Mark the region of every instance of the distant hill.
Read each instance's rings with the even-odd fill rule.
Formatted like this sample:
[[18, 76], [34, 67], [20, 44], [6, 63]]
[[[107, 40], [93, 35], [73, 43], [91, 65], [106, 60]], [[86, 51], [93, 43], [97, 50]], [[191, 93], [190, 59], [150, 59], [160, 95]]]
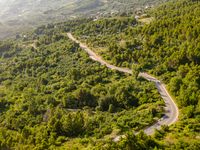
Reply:
[[59, 22], [64, 20], [71, 19], [84, 16], [88, 16], [105, 15], [127, 11], [133, 11], [137, 8], [146, 7], [153, 5], [162, 1], [157, 0], [55, 0], [30, 0], [26, 1], [22, 0], [0, 0], [0, 18], [1, 22], [0, 29], [0, 39], [6, 37], [13, 35], [18, 31], [23, 31], [26, 29], [37, 26], [42, 24], [46, 24], [52, 22]]

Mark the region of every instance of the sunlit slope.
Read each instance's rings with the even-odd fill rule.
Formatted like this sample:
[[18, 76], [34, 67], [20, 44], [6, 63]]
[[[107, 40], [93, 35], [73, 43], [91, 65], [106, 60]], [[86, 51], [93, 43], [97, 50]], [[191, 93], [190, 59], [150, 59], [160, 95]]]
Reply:
[[114, 13], [112, 12], [118, 13], [126, 11], [130, 12], [131, 11], [133, 12], [137, 8], [145, 7], [149, 5], [153, 5], [161, 1], [156, 0], [141, 0], [143, 1], [137, 0], [55, 0], [30, 0], [26, 1], [22, 0], [0, 0], [0, 38], [7, 37], [16, 33], [16, 31], [21, 31], [27, 28], [34, 27], [42, 24], [46, 24], [52, 22], [57, 22], [69, 19], [71, 19], [83, 16], [91, 16], [91, 15], [95, 16], [100, 13], [104, 15]]

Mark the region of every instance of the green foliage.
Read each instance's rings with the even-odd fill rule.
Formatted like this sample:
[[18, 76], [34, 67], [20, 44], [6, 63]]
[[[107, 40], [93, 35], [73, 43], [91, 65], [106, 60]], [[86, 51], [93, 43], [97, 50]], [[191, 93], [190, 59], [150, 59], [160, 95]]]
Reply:
[[150, 137], [149, 137], [142, 132], [141, 131], [138, 135], [134, 135], [132, 132], [128, 132], [119, 142], [105, 141], [101, 141], [98, 143], [94, 144], [92, 149], [95, 150], [108, 150], [106, 149], [115, 150], [133, 150], [150, 149], [161, 149], [164, 147], [160, 144], [154, 139]]
[[[200, 5], [199, 1], [185, 0], [170, 2], [148, 12], [154, 19], [150, 24], [143, 24], [131, 16], [123, 14], [119, 17], [101, 19], [96, 21], [89, 19], [81, 19], [45, 26], [41, 26], [24, 38], [0, 42], [0, 65], [0, 149], [51, 149], [64, 148], [79, 149], [83, 148], [94, 149], [185, 149], [199, 149], [200, 84], [200, 71], [199, 62], [200, 58], [199, 45], [199, 23]], [[118, 143], [113, 142], [112, 138], [119, 134], [123, 134], [133, 130], [138, 131], [153, 123], [162, 116], [164, 103], [161, 99], [154, 84], [137, 78], [139, 71], [149, 71], [167, 83], [171, 93], [175, 96], [177, 103], [181, 109], [178, 123], [170, 127], [163, 126], [161, 130], [155, 132], [154, 138], [142, 134], [136, 135], [129, 133]], [[133, 68], [133, 76], [129, 76], [106, 68], [106, 67], [94, 62], [80, 49], [79, 45], [69, 41], [66, 36], [67, 31], [73, 31], [77, 37], [86, 43], [105, 59], [115, 65]]]
[[[107, 136], [111, 138], [113, 132], [120, 133], [124, 133], [131, 129], [139, 130], [156, 121], [162, 114], [163, 103], [153, 83], [146, 81], [138, 81], [128, 75], [113, 71], [92, 61], [79, 47], [79, 45], [74, 43], [67, 39], [65, 32], [65, 28], [71, 28], [80, 24], [85, 22], [82, 20], [61, 24], [57, 24], [57, 28], [53, 27], [56, 25], [42, 26], [31, 33], [24, 39], [19, 37], [14, 40], [4, 41], [0, 43], [1, 62], [4, 64], [0, 66], [0, 102], [1, 106], [0, 117], [0, 149], [55, 149], [71, 142], [79, 138], [93, 139], [100, 140]], [[149, 116], [156, 107], [159, 108], [157, 112]], [[84, 146], [90, 145], [90, 142]]]
[[[167, 83], [170, 91], [175, 98], [178, 105], [181, 110], [179, 121], [184, 121], [185, 119], [187, 123], [194, 119], [194, 120], [199, 121], [200, 109], [200, 84], [199, 80], [200, 74], [200, 53], [199, 49], [200, 37], [200, 27], [199, 23], [200, 13], [200, 5], [199, 1], [187, 0], [180, 0], [175, 2], [174, 1], [166, 3], [147, 12], [153, 19], [151, 23], [147, 24], [141, 23], [139, 19], [133, 22], [133, 16], [121, 16], [110, 19], [110, 18], [101, 19], [97, 21], [89, 21], [73, 29], [74, 34], [81, 40], [89, 45], [94, 50], [105, 59], [113, 64], [120, 66], [133, 68], [133, 76], [136, 77], [139, 71], [147, 71], [157, 76], [165, 83]], [[195, 143], [198, 143], [199, 133], [195, 131], [188, 131], [187, 135], [179, 134], [181, 131], [175, 131], [172, 136], [176, 134], [181, 136], [175, 138], [179, 139], [171, 145], [166, 143], [167, 146], [180, 149], [191, 144], [181, 137], [192, 139], [191, 145], [197, 148]], [[158, 136], [161, 140], [168, 137], [164, 133], [162, 136]], [[124, 88], [124, 95], [128, 95], [131, 93], [125, 92], [128, 88]], [[116, 98], [120, 103], [120, 96]], [[123, 92], [119, 95], [123, 97]], [[183, 147], [177, 146], [183, 144]], [[144, 97], [142, 101], [146, 101]], [[140, 105], [141, 100], [138, 102]], [[110, 24], [113, 24], [111, 28]], [[125, 23], [128, 26], [124, 26]], [[128, 101], [124, 102], [128, 104]], [[193, 123], [191, 126], [195, 126]]]

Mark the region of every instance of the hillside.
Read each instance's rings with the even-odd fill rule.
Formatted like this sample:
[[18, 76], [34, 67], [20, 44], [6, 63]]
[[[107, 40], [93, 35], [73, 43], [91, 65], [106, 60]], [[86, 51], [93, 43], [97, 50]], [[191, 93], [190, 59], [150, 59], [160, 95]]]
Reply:
[[[43, 25], [34, 30], [21, 34], [14, 39], [0, 41], [0, 149], [72, 149], [105, 150], [178, 149], [200, 150], [200, 144], [200, 63], [200, 2], [196, 0], [180, 0], [166, 3], [137, 15], [130, 14], [105, 17], [97, 19], [89, 18], [74, 19], [66, 22]], [[180, 114], [177, 122], [170, 126], [162, 126], [161, 130], [156, 130], [154, 135], [149, 136], [145, 135], [143, 130], [158, 121], [165, 113], [165, 104], [158, 91], [154, 83], [137, 76], [139, 72], [148, 72], [165, 84], [178, 105]], [[110, 64], [132, 69], [132, 75], [122, 73], [108, 68], [94, 61], [82, 50], [80, 45], [70, 40], [67, 35], [69, 31], [78, 39]], [[112, 141], [119, 135], [125, 135], [125, 137], [117, 142]], [[84, 9], [80, 9], [82, 13]]]
[[155, 0], [145, 0], [141, 1], [137, 0], [120, 0], [116, 1], [112, 0], [55, 0], [30, 0], [26, 1], [20, 0], [0, 0], [0, 39], [6, 37], [13, 36], [21, 31], [27, 31], [31, 28], [36, 27], [40, 25], [55, 22], [65, 21], [71, 19], [82, 17], [97, 16], [102, 16], [109, 15], [114, 13], [116, 14], [124, 12], [135, 12], [136, 8], [143, 8], [146, 6], [156, 4], [161, 1]]
[[[164, 103], [153, 83], [141, 79], [137, 81], [134, 77], [107, 69], [106, 67], [94, 62], [80, 49], [78, 44], [71, 42], [63, 31], [62, 24], [54, 29], [54, 25], [46, 27], [40, 27], [32, 33], [28, 34], [27, 38], [21, 38], [0, 42], [0, 64], [0, 90], [1, 94], [0, 101], [1, 106], [0, 123], [0, 149], [17, 149], [53, 149], [66, 147], [66, 149], [88, 147], [98, 147], [99, 142], [113, 139], [119, 134], [124, 134], [132, 130], [138, 131], [158, 120], [164, 113], [163, 109]], [[68, 25], [69, 29], [74, 26]], [[147, 136], [144, 141], [148, 139]]]
[[[112, 19], [107, 18], [94, 21], [89, 21], [86, 23], [76, 27], [72, 30], [77, 38], [88, 45], [105, 59], [111, 63], [119, 66], [130, 67], [139, 71], [146, 71], [160, 78], [164, 83], [168, 83], [168, 88], [174, 96], [178, 105], [181, 110], [181, 114], [179, 118], [179, 122], [173, 127], [171, 127], [168, 134], [164, 132], [159, 132], [155, 135], [160, 139], [164, 140], [166, 145], [171, 146], [175, 149], [181, 149], [181, 144], [188, 147], [196, 145], [194, 149], [198, 149], [199, 145], [198, 141], [199, 135], [200, 95], [200, 61], [200, 52], [199, 43], [200, 27], [199, 23], [200, 13], [200, 5], [199, 1], [185, 0], [175, 2], [170, 2], [148, 12], [148, 15], [143, 16], [141, 15], [137, 20], [133, 17], [116, 17]], [[150, 23], [149, 23], [140, 20], [148, 19], [152, 18]]]

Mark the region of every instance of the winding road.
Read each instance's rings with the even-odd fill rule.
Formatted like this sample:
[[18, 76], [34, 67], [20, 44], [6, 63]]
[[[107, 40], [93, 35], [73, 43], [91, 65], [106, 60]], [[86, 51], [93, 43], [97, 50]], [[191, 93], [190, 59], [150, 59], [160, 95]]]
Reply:
[[[160, 130], [162, 125], [166, 125], [168, 126], [174, 123], [178, 120], [178, 117], [179, 113], [178, 108], [174, 101], [166, 89], [164, 84], [154, 77], [146, 73], [142, 72], [138, 75], [148, 80], [149, 81], [154, 82], [159, 92], [165, 103], [165, 113], [163, 117], [159, 119], [156, 123], [144, 129], [144, 131], [147, 135], [151, 135], [154, 133], [155, 129]], [[98, 55], [95, 53], [89, 48], [84, 44], [77, 40], [71, 33], [67, 33], [68, 38], [80, 45], [80, 47], [88, 53], [91, 59], [100, 63], [103, 65], [105, 65], [109, 68], [114, 70], [118, 70], [118, 71], [130, 74], [132, 74], [132, 70], [131, 69], [118, 67], [110, 64], [104, 60]], [[123, 135], [121, 135], [114, 138], [114, 140], [116, 142], [120, 140], [120, 138], [123, 138]]]

